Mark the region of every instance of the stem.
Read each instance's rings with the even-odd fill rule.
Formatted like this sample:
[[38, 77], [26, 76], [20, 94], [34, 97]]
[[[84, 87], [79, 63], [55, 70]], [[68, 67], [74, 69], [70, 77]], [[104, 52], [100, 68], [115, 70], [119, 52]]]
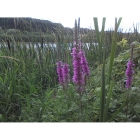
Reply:
[[[126, 122], [128, 118], [128, 106], [129, 102], [128, 102], [127, 103], [126, 108]], [[129, 98], [129, 94], [128, 92], [127, 98], [127, 102], [128, 101]]]
[[82, 117], [83, 111], [82, 98], [82, 94], [80, 97], [80, 104], [81, 116], [81, 122], [83, 120]]
[[127, 121], [128, 109], [128, 104], [127, 102], [126, 111], [126, 119]]

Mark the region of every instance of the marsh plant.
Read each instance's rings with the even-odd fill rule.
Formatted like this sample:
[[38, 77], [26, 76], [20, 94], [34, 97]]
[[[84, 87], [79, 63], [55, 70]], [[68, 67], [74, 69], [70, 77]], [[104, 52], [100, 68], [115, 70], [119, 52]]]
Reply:
[[[113, 30], [105, 31], [106, 18], [103, 18], [101, 31], [99, 31], [98, 20], [97, 18], [93, 18], [95, 30], [89, 30], [88, 33], [82, 33], [80, 29], [80, 18], [75, 21], [74, 35], [72, 37], [69, 33], [65, 33], [60, 27], [56, 33], [52, 32], [53, 41], [55, 41], [55, 47], [53, 47], [54, 43], [47, 42], [43, 33], [38, 33], [37, 41], [34, 36], [34, 32], [29, 34], [32, 36], [27, 48], [27, 42], [24, 42], [22, 32], [18, 31], [10, 30], [6, 32], [1, 29], [0, 48], [0, 118], [1, 122], [132, 122], [140, 121], [140, 106], [139, 102], [140, 96], [139, 92], [140, 78], [140, 64], [140, 36], [135, 30], [135, 33], [122, 33], [119, 28], [122, 18], [115, 18], [115, 26]], [[15, 35], [19, 37], [15, 39]]]

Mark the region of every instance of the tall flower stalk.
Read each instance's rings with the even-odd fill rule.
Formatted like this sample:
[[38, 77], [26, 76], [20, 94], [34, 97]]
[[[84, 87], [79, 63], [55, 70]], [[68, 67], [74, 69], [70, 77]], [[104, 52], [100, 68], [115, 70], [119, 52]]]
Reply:
[[134, 65], [132, 58], [133, 60], [133, 51], [134, 43], [132, 43], [131, 46], [131, 54], [130, 59], [127, 64], [127, 67], [125, 73], [126, 78], [127, 76], [126, 83], [126, 87], [125, 85], [126, 89], [129, 89], [131, 87], [133, 78], [134, 71], [133, 68], [135, 64]]
[[[126, 82], [126, 89], [129, 89], [132, 85], [134, 71], [133, 68], [135, 64], [133, 62], [133, 48], [135, 44], [134, 42], [133, 42], [130, 47], [131, 47], [131, 49], [130, 60], [128, 61], [126, 70], [125, 75], [127, 77]], [[126, 111], [126, 118], [127, 120], [128, 112], [128, 104], [127, 102]], [[127, 101], [129, 98], [129, 93], [127, 96]]]
[[[71, 52], [72, 57], [73, 71], [73, 75], [72, 79], [76, 86], [76, 90], [79, 95], [80, 99], [80, 111], [81, 111], [80, 121], [82, 120], [83, 116], [83, 110], [82, 97], [85, 90], [86, 81], [88, 76], [89, 76], [90, 72], [88, 65], [88, 63], [86, 59], [85, 53], [82, 49], [81, 46], [81, 42], [79, 37], [80, 25], [80, 18], [78, 21], [78, 28], [77, 25], [77, 21], [75, 21], [75, 36], [74, 47], [72, 49], [72, 54]], [[60, 86], [61, 84], [64, 90], [65, 90], [68, 85], [68, 82], [70, 82], [69, 70], [70, 71], [67, 63], [64, 63], [60, 61], [59, 61], [55, 64], [57, 64], [57, 72], [59, 80]], [[58, 49], [58, 59], [60, 55], [59, 56], [60, 50], [61, 49]], [[58, 60], [60, 60], [59, 58]]]
[[86, 59], [85, 52], [81, 50], [79, 53], [80, 53], [81, 57], [81, 63], [80, 61], [82, 69], [85, 77], [89, 76], [90, 72], [88, 65], [88, 63]]
[[65, 64], [64, 62], [62, 70], [63, 80], [66, 86], [67, 86], [70, 81], [69, 70], [70, 72], [69, 66], [66, 62]]
[[78, 28], [77, 25], [77, 21], [75, 21], [75, 36], [74, 47], [72, 49], [72, 54], [71, 52], [73, 63], [73, 79], [72, 77], [73, 82], [77, 85], [76, 90], [79, 91], [80, 94], [83, 90], [84, 92], [84, 87], [86, 83], [86, 77], [89, 76], [90, 71], [88, 65], [88, 63], [85, 56], [85, 52], [82, 50], [81, 46], [81, 42], [79, 37], [80, 23], [80, 18], [78, 22]]
[[[78, 28], [77, 26], [77, 22], [75, 19], [75, 29], [74, 36], [75, 34], [74, 47], [72, 49], [72, 54], [71, 52], [72, 57], [73, 71], [73, 75], [72, 79], [76, 86], [76, 90], [77, 92], [80, 96], [80, 104], [81, 116], [83, 116], [83, 108], [82, 101], [83, 91], [85, 91], [86, 80], [87, 78], [85, 77], [89, 76], [90, 71], [88, 65], [88, 63], [85, 56], [85, 52], [83, 51], [81, 47], [81, 43], [79, 35], [80, 29], [80, 19], [79, 17], [78, 24]], [[79, 117], [81, 122], [83, 117]]]
[[77, 85], [77, 88], [75, 88], [79, 91], [82, 91], [82, 87], [85, 83], [84, 78], [84, 74], [82, 70], [81, 61], [81, 56], [80, 52], [78, 48], [76, 48], [76, 46], [72, 49], [72, 53], [70, 54], [72, 54], [73, 62], [73, 79], [72, 77], [73, 82]]
[[134, 73], [133, 67], [134, 65], [133, 61], [130, 59], [127, 64], [127, 68], [125, 74], [127, 78], [126, 83], [126, 89], [129, 89], [131, 87], [132, 83], [132, 77]]
[[55, 64], [57, 64], [57, 72], [60, 85], [62, 85], [63, 89], [67, 86], [68, 86], [68, 84], [70, 81], [69, 71], [70, 71], [68, 66], [70, 66], [66, 63], [64, 63], [60, 61], [59, 61]]
[[63, 80], [63, 74], [62, 70], [63, 64], [61, 61], [59, 61], [55, 64], [57, 64], [57, 71], [59, 82], [62, 86], [63, 84], [64, 81]]

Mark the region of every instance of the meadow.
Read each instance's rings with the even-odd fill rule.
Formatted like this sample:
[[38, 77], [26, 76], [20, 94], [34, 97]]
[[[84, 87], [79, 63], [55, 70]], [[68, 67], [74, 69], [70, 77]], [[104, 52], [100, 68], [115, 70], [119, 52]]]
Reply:
[[[41, 33], [38, 36], [33, 32], [28, 35], [23, 35], [20, 31], [16, 32], [7, 33], [1, 29], [0, 32], [0, 121], [3, 122], [140, 122], [140, 105], [139, 101], [140, 97], [139, 90], [140, 92], [140, 42], [140, 35], [137, 31], [137, 27], [134, 27], [134, 32], [128, 31], [123, 33], [119, 26], [121, 22], [122, 18], [115, 18], [114, 23], [114, 29], [109, 31], [105, 31], [106, 18], [103, 18], [101, 31], [99, 31], [98, 20], [97, 18], [93, 18], [93, 22], [95, 30], [90, 30], [86, 35], [81, 33], [80, 32], [80, 19], [75, 20], [75, 28], [73, 36], [68, 33], [64, 35], [62, 30], [58, 28], [56, 33], [49, 35]], [[51, 46], [55, 43], [55, 47]]]

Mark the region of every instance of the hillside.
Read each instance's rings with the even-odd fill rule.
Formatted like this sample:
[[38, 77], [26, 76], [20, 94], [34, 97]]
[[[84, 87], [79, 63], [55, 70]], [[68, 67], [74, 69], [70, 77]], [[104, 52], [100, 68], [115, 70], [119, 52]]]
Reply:
[[[59, 23], [54, 23], [48, 20], [43, 20], [32, 18], [0, 18], [0, 26], [3, 30], [14, 29], [18, 29], [22, 31], [29, 31], [27, 32], [33, 31], [37, 32], [40, 31], [49, 33], [53, 31], [54, 32], [56, 32], [56, 29], [59, 28], [64, 29], [65, 32], [68, 32], [72, 34], [73, 32], [73, 30], [71, 28], [65, 27], [61, 24]], [[80, 30], [85, 33], [90, 29], [82, 28]]]
[[55, 31], [55, 28], [59, 27], [63, 28], [63, 25], [62, 25], [58, 23], [54, 23], [50, 21], [46, 20], [42, 20], [30, 18], [0, 18], [0, 26], [3, 30], [10, 29], [18, 29], [22, 31], [31, 31], [33, 30], [37, 32], [38, 31], [46, 32], [47, 29], [53, 31]]

